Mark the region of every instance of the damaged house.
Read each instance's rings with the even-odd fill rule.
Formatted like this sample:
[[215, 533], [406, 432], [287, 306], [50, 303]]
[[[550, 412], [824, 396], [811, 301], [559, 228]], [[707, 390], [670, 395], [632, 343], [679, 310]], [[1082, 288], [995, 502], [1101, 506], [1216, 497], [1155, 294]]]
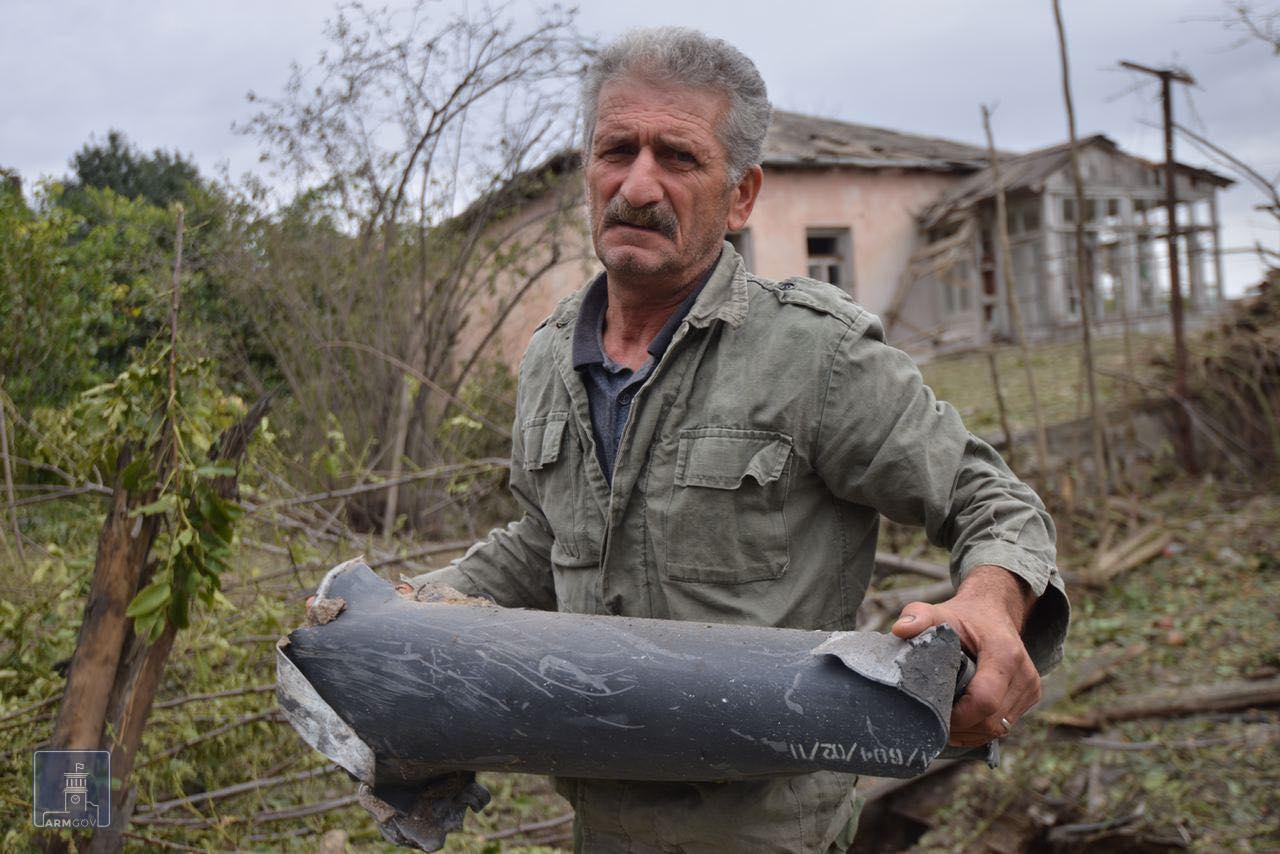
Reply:
[[[890, 342], [920, 358], [1009, 339], [1011, 331], [1006, 313], [994, 219], [994, 186], [986, 149], [961, 143], [778, 110], [767, 137], [763, 162], [765, 183], [746, 230], [728, 235], [752, 271], [774, 279], [803, 274], [835, 284], [884, 320]], [[1097, 322], [1104, 332], [1127, 316], [1136, 328], [1166, 328], [1168, 280], [1162, 167], [1121, 151], [1108, 137], [1098, 135], [1081, 141], [1081, 162], [1086, 198], [1084, 209]], [[1008, 198], [1014, 274], [1023, 323], [1031, 340], [1050, 340], [1078, 328], [1079, 310], [1073, 286], [1075, 204], [1070, 182], [1068, 145], [1060, 145], [1020, 155], [1001, 154], [1001, 170]], [[499, 287], [477, 311], [504, 318], [498, 334], [484, 338], [485, 356], [515, 367], [534, 329], [561, 298], [580, 288], [599, 267], [592, 250], [581, 199], [554, 268], [529, 287]], [[1233, 182], [1205, 170], [1180, 165], [1178, 173], [1180, 252], [1189, 319], [1213, 310], [1222, 298], [1216, 192]], [[577, 166], [559, 158], [559, 169], [575, 174]], [[523, 296], [516, 306], [508, 298], [517, 291]], [[535, 210], [546, 200], [533, 199], [528, 205]]]
[[[1017, 303], [1027, 336], [1033, 340], [1057, 339], [1079, 328], [1080, 312], [1075, 281], [1077, 216], [1082, 217], [1086, 236], [1085, 284], [1092, 292], [1091, 318], [1104, 334], [1126, 322], [1142, 332], [1168, 329], [1169, 298], [1168, 231], [1163, 167], [1123, 152], [1108, 137], [1097, 135], [1081, 140], [1079, 155], [1085, 200], [1079, 212], [1071, 179], [1069, 144], [1062, 144], [1012, 157], [1001, 156], [1001, 176], [1007, 199], [1007, 218]], [[920, 215], [921, 242], [903, 272], [901, 287], [883, 311], [892, 341], [913, 350], [961, 348], [1014, 338], [1004, 293], [1003, 261], [998, 242], [993, 171], [986, 166], [949, 189]], [[1217, 191], [1234, 182], [1209, 171], [1179, 164], [1176, 177], [1178, 254], [1188, 318], [1215, 311], [1223, 298]]]

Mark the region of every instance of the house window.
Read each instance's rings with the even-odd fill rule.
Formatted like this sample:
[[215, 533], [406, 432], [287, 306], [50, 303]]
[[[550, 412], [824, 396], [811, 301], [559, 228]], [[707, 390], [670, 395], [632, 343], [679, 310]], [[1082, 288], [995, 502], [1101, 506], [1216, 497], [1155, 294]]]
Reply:
[[[1073, 225], [1076, 221], [1076, 201], [1074, 197], [1067, 197], [1062, 199], [1062, 206], [1063, 222]], [[1084, 219], [1086, 223], [1095, 221], [1098, 216], [1098, 202], [1094, 199], [1084, 199]]]
[[1022, 225], [1023, 231], [1028, 233], [1036, 231], [1040, 228], [1041, 211], [1040, 211], [1038, 200], [1034, 203], [1030, 204], [1024, 208], [1022, 215]]
[[754, 271], [753, 243], [750, 228], [726, 234], [725, 238], [741, 256], [748, 271]]
[[850, 230], [846, 229], [809, 229], [806, 234], [807, 248], [807, 269], [809, 277], [836, 285], [850, 294], [854, 292], [852, 241]]
[[966, 312], [971, 308], [970, 285], [970, 270], [967, 262], [960, 262], [951, 270], [944, 274], [940, 282], [940, 287], [943, 299], [943, 314], [948, 315]]

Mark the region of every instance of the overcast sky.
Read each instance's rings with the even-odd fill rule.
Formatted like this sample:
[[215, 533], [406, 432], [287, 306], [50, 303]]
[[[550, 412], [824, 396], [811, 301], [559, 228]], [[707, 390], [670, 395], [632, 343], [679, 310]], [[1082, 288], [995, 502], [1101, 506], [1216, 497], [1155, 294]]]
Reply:
[[[309, 66], [325, 44], [321, 28], [335, 7], [320, 0], [221, 0], [217, 3], [29, 0], [0, 0], [0, 166], [16, 168], [26, 181], [67, 172], [67, 159], [91, 137], [119, 127], [141, 149], [173, 148], [193, 157], [206, 174], [225, 163], [234, 175], [256, 167], [257, 141], [232, 133], [231, 124], [250, 115], [245, 93], [280, 94], [292, 60]], [[981, 144], [980, 103], [996, 103], [995, 128], [1000, 148], [1025, 151], [1067, 138], [1050, 0], [1004, 0], [962, 4], [951, 0], [815, 2], [811, 0], [645, 0], [638, 2], [582, 2], [579, 23], [584, 32], [605, 39], [631, 26], [658, 24], [690, 25], [730, 40], [757, 61], [777, 107]], [[1116, 67], [1121, 58], [1152, 65], [1177, 64], [1189, 69], [1200, 85], [1176, 97], [1176, 117], [1271, 176], [1280, 173], [1280, 59], [1258, 42], [1246, 42], [1213, 20], [1229, 13], [1221, 0], [1064, 0], [1079, 131], [1107, 133], [1128, 151], [1162, 160], [1157, 83]], [[1280, 228], [1252, 208], [1261, 198], [1241, 186], [1222, 195], [1225, 246], [1280, 245]], [[1227, 257], [1228, 293], [1238, 293], [1259, 277], [1255, 258], [1238, 253]], [[1179, 159], [1203, 165], [1207, 160], [1180, 141]], [[516, 0], [512, 9], [529, 19], [534, 4]]]

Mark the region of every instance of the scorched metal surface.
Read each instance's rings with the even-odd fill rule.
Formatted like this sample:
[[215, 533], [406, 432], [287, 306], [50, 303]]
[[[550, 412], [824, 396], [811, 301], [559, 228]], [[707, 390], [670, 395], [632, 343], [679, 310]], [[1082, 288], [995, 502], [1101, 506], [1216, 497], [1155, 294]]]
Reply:
[[407, 599], [360, 561], [332, 569], [318, 590], [317, 605], [328, 605], [329, 622], [297, 629], [278, 645], [279, 700], [292, 724], [308, 742], [370, 786], [424, 780], [455, 770], [494, 770], [593, 778], [700, 781], [787, 775], [826, 769], [907, 778], [923, 772], [945, 747], [953, 696], [967, 660], [953, 631], [938, 626], [910, 642], [875, 633], [808, 631], [517, 610], [488, 605], [431, 604]]

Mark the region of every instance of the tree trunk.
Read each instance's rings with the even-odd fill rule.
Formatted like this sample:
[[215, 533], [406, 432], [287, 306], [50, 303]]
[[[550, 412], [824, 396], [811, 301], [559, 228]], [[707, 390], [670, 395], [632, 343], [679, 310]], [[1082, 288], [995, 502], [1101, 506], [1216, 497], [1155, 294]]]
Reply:
[[[137, 591], [144, 562], [159, 526], [159, 516], [130, 518], [130, 511], [143, 502], [124, 489], [118, 474], [108, 514], [100, 535], [92, 582], [76, 647], [68, 670], [67, 682], [50, 746], [54, 749], [97, 749], [101, 741], [113, 683], [131, 621], [125, 615], [125, 610]], [[122, 472], [132, 459], [132, 451], [126, 447], [117, 460], [117, 473]]]
[[[111, 751], [112, 775], [121, 781], [120, 788], [112, 793], [112, 825], [96, 832], [87, 851], [97, 854], [120, 851], [123, 846], [123, 832], [128, 826], [136, 800], [130, 778], [144, 729], [176, 637], [176, 628], [167, 621], [165, 628], [153, 644], [130, 631], [125, 653], [111, 683], [110, 721], [112, 730], [104, 738], [104, 747]], [[254, 405], [243, 419], [225, 430], [210, 450], [209, 459], [238, 466], [254, 430], [266, 413], [272, 397], [270, 393]], [[214, 480], [213, 488], [224, 501], [237, 498], [238, 479], [236, 475], [223, 475]]]

